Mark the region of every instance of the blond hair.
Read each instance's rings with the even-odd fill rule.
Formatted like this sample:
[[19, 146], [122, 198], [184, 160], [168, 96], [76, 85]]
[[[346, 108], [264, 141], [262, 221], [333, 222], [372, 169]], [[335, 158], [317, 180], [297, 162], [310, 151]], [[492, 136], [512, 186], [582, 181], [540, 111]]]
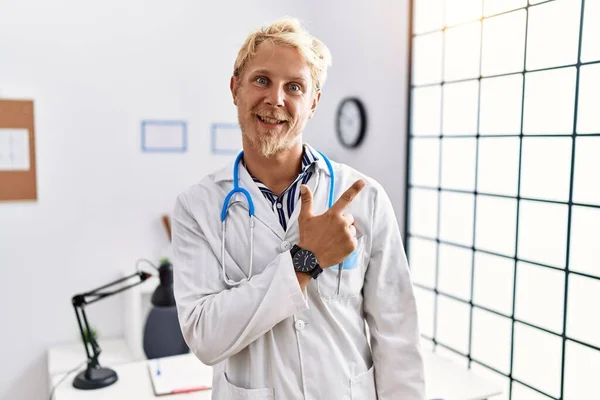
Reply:
[[287, 17], [277, 20], [268, 26], [257, 29], [249, 34], [239, 51], [235, 62], [233, 75], [239, 77], [242, 73], [244, 68], [250, 59], [256, 54], [258, 46], [265, 41], [270, 41], [275, 44], [293, 48], [300, 52], [307, 62], [310, 68], [315, 90], [317, 91], [321, 90], [325, 82], [327, 75], [327, 70], [331, 63], [331, 55], [329, 50], [323, 42], [311, 35], [305, 30], [297, 19]]

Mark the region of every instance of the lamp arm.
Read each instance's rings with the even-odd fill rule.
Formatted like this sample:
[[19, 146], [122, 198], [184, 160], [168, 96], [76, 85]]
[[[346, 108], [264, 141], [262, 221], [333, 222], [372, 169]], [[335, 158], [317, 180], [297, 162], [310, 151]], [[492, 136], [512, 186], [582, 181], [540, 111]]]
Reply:
[[[137, 271], [136, 273], [119, 279], [87, 292], [73, 296], [72, 301], [87, 357], [89, 366], [95, 368], [99, 367], [98, 358], [102, 350], [91, 333], [85, 310], [85, 306], [107, 297], [114, 295], [129, 289], [142, 283], [152, 275], [142, 271]], [[139, 277], [139, 281], [117, 289], [112, 291], [101, 291], [128, 280], [135, 277]], [[88, 340], [86, 342], [86, 331]]]
[[86, 353], [88, 360], [90, 361], [99, 355], [101, 351], [100, 347], [95, 349], [93, 347], [91, 352], [88, 346], [88, 342], [86, 340], [86, 331], [88, 338], [91, 337], [90, 330], [87, 320], [85, 316], [85, 309], [83, 305], [77, 305], [73, 304], [77, 320], [81, 335], [82, 340]]
[[[152, 275], [142, 271], [135, 272], [136, 273], [114, 281], [87, 292], [73, 296], [72, 301], [74, 305], [78, 306], [80, 305], [91, 304], [103, 298], [108, 297], [129, 289], [142, 283]], [[100, 290], [106, 289], [128, 280], [135, 277], [139, 277], [140, 281], [118, 289], [113, 291], [105, 292]]]

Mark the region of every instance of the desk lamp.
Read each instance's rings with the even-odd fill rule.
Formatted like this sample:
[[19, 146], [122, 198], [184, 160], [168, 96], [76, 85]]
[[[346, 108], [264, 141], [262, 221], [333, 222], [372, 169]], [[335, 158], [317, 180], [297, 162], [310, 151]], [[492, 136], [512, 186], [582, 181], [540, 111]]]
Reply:
[[[110, 296], [117, 294], [142, 283], [152, 275], [138, 270], [138, 272], [87, 292], [73, 296], [72, 301], [88, 361], [86, 370], [78, 374], [73, 381], [73, 387], [80, 389], [87, 390], [103, 388], [116, 382], [118, 377], [115, 371], [109, 368], [101, 367], [99, 363], [98, 358], [101, 353], [101, 349], [91, 332], [85, 310], [85, 306]], [[126, 281], [131, 280], [134, 279], [134, 283], [119, 288], [111, 291], [107, 289]]]
[[[153, 275], [140, 270], [139, 263], [145, 261], [158, 271], [160, 282], [153, 294], [151, 300], [153, 307], [150, 311], [144, 331], [144, 350], [148, 358], [154, 358], [186, 353], [189, 349], [184, 340], [178, 322], [173, 289], [173, 276], [172, 265], [167, 259], [163, 259], [159, 268], [146, 259], [139, 259], [137, 265], [137, 272], [133, 274], [87, 292], [73, 296], [72, 300], [86, 353], [88, 361], [87, 368], [76, 376], [73, 382], [74, 388], [86, 390], [98, 389], [109, 386], [118, 380], [117, 373], [112, 369], [100, 366], [98, 358], [101, 353], [101, 349], [91, 332], [85, 310], [85, 306], [107, 297], [120, 293], [144, 282]], [[109, 290], [114, 286], [130, 280], [134, 282], [114, 290]]]

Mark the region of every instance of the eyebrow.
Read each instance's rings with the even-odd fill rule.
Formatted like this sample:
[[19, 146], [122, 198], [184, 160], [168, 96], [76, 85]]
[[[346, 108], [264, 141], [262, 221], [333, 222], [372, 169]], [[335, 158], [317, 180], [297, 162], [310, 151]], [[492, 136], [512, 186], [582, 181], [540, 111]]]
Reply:
[[[272, 75], [272, 72], [266, 69], [258, 69], [253, 71], [252, 70], [252, 75], [261, 74], [263, 74], [268, 76]], [[291, 81], [302, 81], [305, 85], [307, 81], [305, 78], [304, 78], [300, 76], [295, 76], [297, 77], [287, 77], [284, 79]]]

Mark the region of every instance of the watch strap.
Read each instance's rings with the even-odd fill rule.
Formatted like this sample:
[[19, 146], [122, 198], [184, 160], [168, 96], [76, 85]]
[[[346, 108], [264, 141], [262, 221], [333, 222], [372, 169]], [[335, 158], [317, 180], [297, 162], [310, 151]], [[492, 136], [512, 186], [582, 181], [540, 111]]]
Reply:
[[294, 244], [294, 245], [290, 251], [291, 255], [292, 259], [298, 251], [302, 249], [301, 247], [300, 247], [296, 244]]
[[313, 270], [311, 270], [309, 274], [310, 274], [313, 279], [317, 279], [317, 278], [323, 271], [323, 270], [318, 263], [317, 264]]

